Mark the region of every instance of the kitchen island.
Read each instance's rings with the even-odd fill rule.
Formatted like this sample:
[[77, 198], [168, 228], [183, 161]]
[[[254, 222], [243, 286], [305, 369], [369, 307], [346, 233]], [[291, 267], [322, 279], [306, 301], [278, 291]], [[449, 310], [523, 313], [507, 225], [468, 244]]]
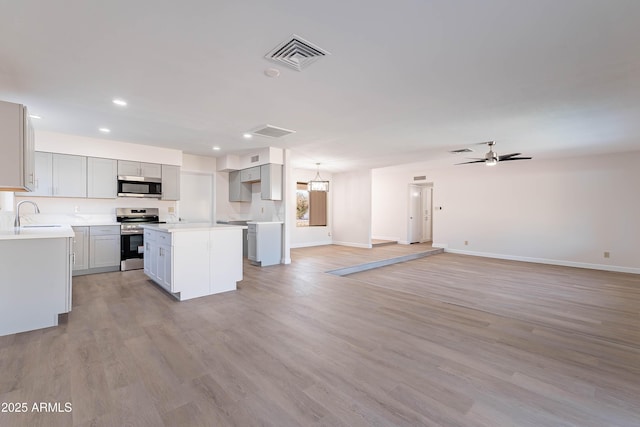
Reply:
[[179, 223], [177, 224], [160, 224], [144, 225], [144, 272], [152, 280], [177, 299], [181, 301], [228, 291], [236, 290], [238, 281], [242, 280], [242, 226], [212, 224], [208, 223], [201, 224]]
[[72, 287], [71, 277], [72, 259], [72, 241], [74, 234], [70, 226], [42, 226], [24, 227], [16, 229], [0, 230], [0, 336], [54, 326], [58, 326], [58, 315], [71, 311]]

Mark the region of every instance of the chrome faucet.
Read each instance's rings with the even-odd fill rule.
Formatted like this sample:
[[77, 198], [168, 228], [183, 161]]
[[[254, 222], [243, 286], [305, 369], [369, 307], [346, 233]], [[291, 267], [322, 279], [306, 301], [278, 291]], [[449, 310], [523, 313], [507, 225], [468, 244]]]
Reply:
[[23, 200], [23, 201], [18, 202], [16, 206], [16, 213], [14, 225], [15, 229], [20, 227], [20, 206], [25, 203], [29, 203], [33, 205], [35, 209], [35, 213], [39, 214], [40, 212], [38, 205], [35, 202], [27, 200]]

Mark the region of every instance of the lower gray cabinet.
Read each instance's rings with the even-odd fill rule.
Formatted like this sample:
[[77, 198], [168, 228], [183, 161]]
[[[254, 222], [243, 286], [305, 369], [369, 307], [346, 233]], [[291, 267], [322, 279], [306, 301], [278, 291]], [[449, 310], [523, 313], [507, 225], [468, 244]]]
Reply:
[[75, 233], [73, 258], [74, 262], [73, 269], [73, 275], [79, 275], [115, 271], [120, 271], [120, 225], [73, 227]]
[[79, 271], [87, 270], [89, 267], [89, 226], [82, 226], [80, 227], [72, 227], [75, 235], [72, 241], [73, 245], [72, 250], [72, 274], [77, 275]]
[[92, 226], [90, 229], [90, 246], [89, 269], [111, 267], [120, 266], [120, 226]]

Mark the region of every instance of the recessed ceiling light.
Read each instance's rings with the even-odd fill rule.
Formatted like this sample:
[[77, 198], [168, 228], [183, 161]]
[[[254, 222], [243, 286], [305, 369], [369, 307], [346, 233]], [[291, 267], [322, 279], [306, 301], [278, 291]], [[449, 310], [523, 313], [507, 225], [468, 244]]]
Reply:
[[111, 131], [111, 130], [107, 128], [102, 127], [98, 129], [100, 132], [105, 133], [110, 133]]
[[127, 102], [126, 101], [122, 99], [116, 98], [111, 101], [116, 105], [121, 106], [127, 106]]
[[41, 119], [42, 117], [38, 115], [30, 114], [29, 117], [35, 119]]
[[248, 139], [250, 139], [254, 136], [250, 133], [244, 133], [243, 136], [243, 138]]
[[222, 149], [218, 146], [215, 146], [211, 148], [216, 151], [218, 151]]

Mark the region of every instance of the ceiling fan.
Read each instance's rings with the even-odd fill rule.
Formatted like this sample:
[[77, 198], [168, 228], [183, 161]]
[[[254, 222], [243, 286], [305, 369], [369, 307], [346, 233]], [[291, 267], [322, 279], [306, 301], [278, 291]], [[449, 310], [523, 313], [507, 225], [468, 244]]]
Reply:
[[494, 141], [480, 143], [489, 145], [489, 150], [483, 159], [477, 158], [471, 161], [455, 164], [458, 165], [462, 164], [479, 163], [484, 163], [488, 166], [495, 166], [498, 162], [516, 160], [528, 160], [533, 158], [531, 157], [518, 157], [522, 153], [513, 153], [499, 156], [493, 149], [495, 145]]

